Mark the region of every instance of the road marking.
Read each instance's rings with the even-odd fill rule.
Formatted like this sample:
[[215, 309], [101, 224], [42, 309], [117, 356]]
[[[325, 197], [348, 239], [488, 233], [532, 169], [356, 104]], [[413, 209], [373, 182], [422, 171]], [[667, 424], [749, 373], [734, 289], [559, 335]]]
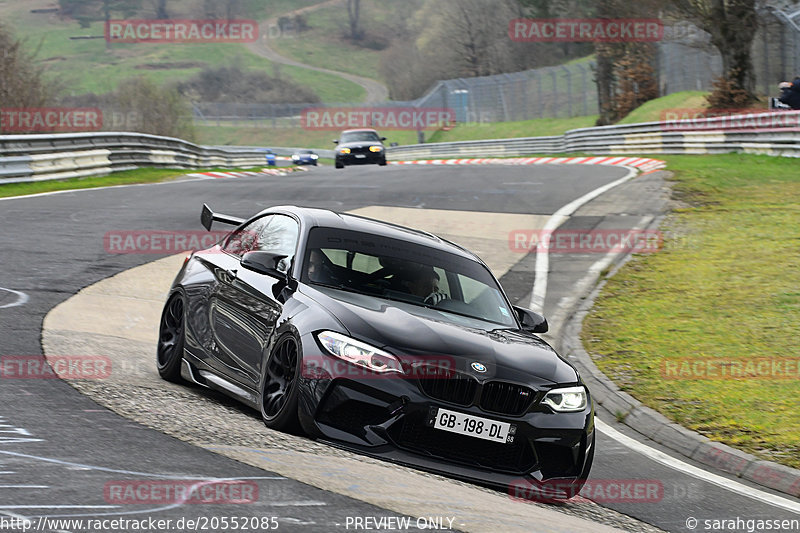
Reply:
[[[119, 508], [119, 506], [113, 505], [0, 505], [0, 509], [6, 510], [15, 509], [114, 509]], [[91, 514], [86, 516], [92, 516]]]
[[725, 477], [721, 476], [684, 462], [656, 449], [650, 447], [620, 432], [599, 419], [595, 418], [597, 429], [614, 440], [656, 462], [722, 488], [773, 506], [800, 513], [800, 503], [747, 486]]
[[11, 489], [9, 488], [18, 489], [22, 489], [26, 488], [33, 489], [47, 489], [51, 488], [50, 486], [38, 485], [0, 485], [0, 489]]
[[15, 452], [0, 450], [0, 454], [2, 454], [54, 463], [66, 466], [77, 467], [100, 471], [161, 479], [195, 480], [200, 481], [216, 482], [234, 480], [254, 479], [263, 480], [285, 480], [286, 478], [282, 476], [245, 477], [227, 478], [217, 478], [205, 476], [203, 477], [194, 476], [157, 474], [119, 469], [115, 469], [66, 461], [50, 458], [37, 456]]
[[288, 507], [290, 506], [295, 507], [318, 506], [327, 506], [328, 504], [324, 502], [318, 501], [290, 501], [288, 502], [271, 502], [266, 504], [267, 506], [284, 507]]
[[0, 287], [0, 291], [4, 291], [9, 292], [17, 296], [17, 300], [14, 302], [0, 306], [0, 310], [1, 309], [9, 308], [23, 305], [29, 300], [29, 296], [22, 292]]
[[184, 183], [198, 181], [203, 181], [199, 178], [183, 179], [178, 178], [178, 179], [163, 182], [147, 183], [142, 183], [119, 185], [95, 187], [54, 191], [16, 196], [0, 197], [0, 201], [5, 201], [30, 198], [35, 198], [62, 194], [93, 191], [133, 187], [137, 187], [157, 185], [164, 185], [180, 183]]
[[[552, 232], [565, 222], [568, 216], [574, 213], [578, 208], [611, 189], [631, 179], [637, 175], [638, 169], [622, 166], [620, 167], [628, 169], [628, 173], [623, 177], [596, 189], [582, 196], [563, 206], [550, 217], [541, 232]], [[549, 269], [549, 253], [540, 242], [537, 246], [535, 268], [535, 276], [530, 301], [527, 307], [537, 312], [541, 313], [544, 307], [547, 288]]]

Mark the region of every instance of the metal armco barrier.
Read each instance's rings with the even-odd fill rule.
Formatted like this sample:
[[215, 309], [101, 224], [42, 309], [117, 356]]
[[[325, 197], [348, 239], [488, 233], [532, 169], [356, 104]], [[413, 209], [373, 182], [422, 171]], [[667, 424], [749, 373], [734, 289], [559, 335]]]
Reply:
[[576, 129], [559, 136], [485, 140], [411, 145], [391, 148], [387, 158], [394, 160], [423, 158], [512, 157], [536, 154], [581, 153], [601, 155], [670, 154], [715, 154], [736, 152], [795, 157], [800, 157], [800, 111], [782, 111], [696, 119], [688, 121], [658, 122]]
[[[104, 133], [95, 133], [0, 136], [0, 183], [16, 183], [101, 175], [145, 166], [172, 168], [246, 168], [266, 165], [265, 148], [255, 147], [217, 147], [201, 146], [179, 139], [134, 133]], [[294, 152], [296, 148], [271, 148], [276, 154], [287, 156]], [[333, 157], [333, 150], [317, 150], [320, 157]]]
[[[390, 160], [434, 158], [495, 157], [512, 157], [537, 154], [580, 153], [603, 155], [670, 154], [714, 154], [735, 152], [800, 157], [800, 111], [781, 111], [678, 121], [657, 122], [577, 129], [560, 136], [536, 137], [412, 145], [388, 148], [387, 155]], [[263, 147], [217, 147], [201, 146], [178, 139], [133, 133], [82, 133], [68, 134], [0, 136], [0, 184], [98, 175], [145, 166], [177, 168], [229, 168], [262, 166], [266, 163]], [[296, 148], [271, 148], [278, 155], [291, 155]], [[320, 157], [333, 158], [334, 150], [315, 150]]]

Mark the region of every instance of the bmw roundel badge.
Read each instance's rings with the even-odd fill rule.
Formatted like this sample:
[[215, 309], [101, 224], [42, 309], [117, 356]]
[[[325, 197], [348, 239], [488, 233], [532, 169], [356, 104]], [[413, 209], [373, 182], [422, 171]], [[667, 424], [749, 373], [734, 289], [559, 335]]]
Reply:
[[484, 373], [487, 369], [486, 366], [479, 362], [472, 362], [471, 365], [472, 369], [480, 373]]

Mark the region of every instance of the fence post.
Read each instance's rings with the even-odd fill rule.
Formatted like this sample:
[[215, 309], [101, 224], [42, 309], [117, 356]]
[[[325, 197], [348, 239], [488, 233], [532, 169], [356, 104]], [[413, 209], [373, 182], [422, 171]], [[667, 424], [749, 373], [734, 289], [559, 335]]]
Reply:
[[572, 101], [572, 73], [566, 66], [562, 65], [561, 68], [566, 72], [567, 90], [567, 96], [568, 118], [570, 118], [573, 116]]

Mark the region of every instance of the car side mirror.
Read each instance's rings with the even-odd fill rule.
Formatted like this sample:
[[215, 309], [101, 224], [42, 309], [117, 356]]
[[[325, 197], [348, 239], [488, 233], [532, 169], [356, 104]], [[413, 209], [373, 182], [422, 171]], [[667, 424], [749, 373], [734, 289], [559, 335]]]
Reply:
[[284, 279], [288, 279], [288, 269], [282, 269], [285, 260], [289, 256], [265, 251], [251, 251], [244, 254], [241, 261], [242, 267], [260, 274], [268, 275]]
[[388, 139], [385, 137], [381, 137], [380, 139], [381, 141], [385, 141]]
[[334, 144], [338, 144], [339, 142], [338, 140], [334, 140], [332, 141]]
[[545, 317], [540, 314], [525, 308], [514, 306], [513, 308], [517, 315], [524, 331], [535, 333], [545, 333], [548, 331], [549, 327]]

